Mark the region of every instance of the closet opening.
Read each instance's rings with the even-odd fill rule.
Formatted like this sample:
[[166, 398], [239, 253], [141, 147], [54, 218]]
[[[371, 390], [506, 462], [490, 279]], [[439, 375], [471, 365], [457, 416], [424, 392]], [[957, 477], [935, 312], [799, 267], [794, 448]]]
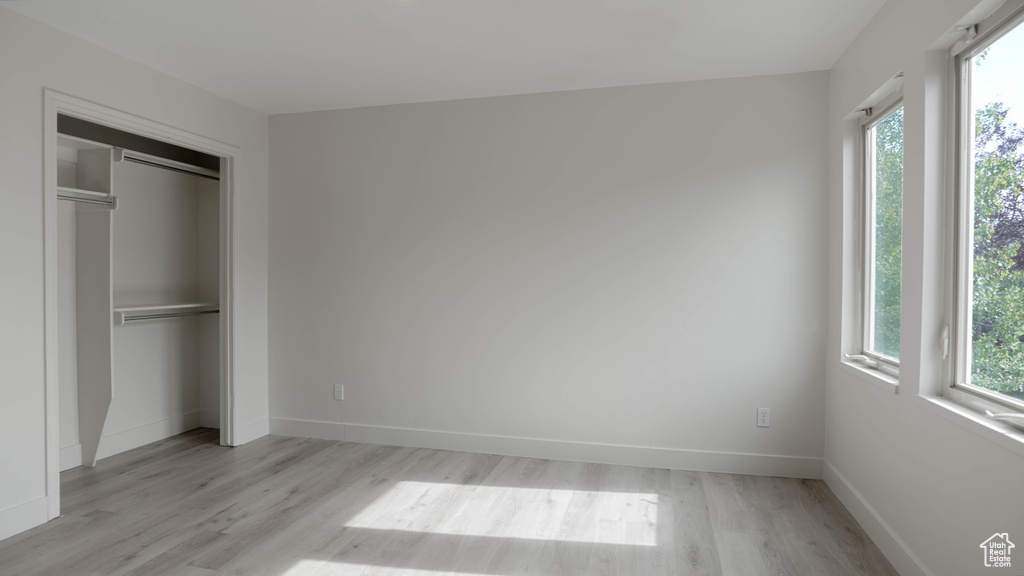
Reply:
[[47, 484], [51, 518], [59, 515], [59, 472], [79, 466], [96, 466], [96, 461], [197, 428], [219, 429], [220, 445], [235, 445], [231, 371], [231, 188], [232, 150], [204, 146], [206, 140], [155, 124], [119, 113], [98, 114], [96, 106], [48, 92], [47, 109], [46, 253], [47, 323]]

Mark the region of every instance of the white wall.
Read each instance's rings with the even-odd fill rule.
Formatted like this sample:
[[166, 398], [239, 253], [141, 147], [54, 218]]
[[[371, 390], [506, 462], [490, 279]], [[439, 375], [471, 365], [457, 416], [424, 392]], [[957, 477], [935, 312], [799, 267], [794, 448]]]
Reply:
[[[975, 23], [978, 18], [966, 17], [978, 0], [891, 0], [830, 72], [830, 224], [828, 321], [826, 480], [904, 576], [921, 575], [1021, 574], [1024, 564], [1005, 571], [983, 568], [979, 544], [996, 532], [1007, 532], [1019, 547], [1024, 537], [1024, 450], [926, 399], [937, 391], [943, 374], [938, 335], [943, 321], [944, 241], [943, 223], [949, 208], [945, 161], [946, 57], [944, 34], [958, 23]], [[898, 71], [904, 71], [905, 139], [902, 340], [900, 391], [897, 395], [858, 376], [838, 360], [849, 337], [853, 294], [855, 194], [849, 150], [854, 132], [844, 117], [864, 103], [874, 91]]]
[[250, 438], [267, 430], [266, 293], [267, 267], [267, 117], [0, 7], [0, 129], [0, 182], [5, 208], [0, 214], [0, 245], [7, 247], [0, 257], [0, 294], [6, 303], [0, 323], [0, 471], [0, 539], [46, 519], [44, 428], [43, 209], [43, 88], [49, 88], [240, 147], [242, 151], [237, 181], [237, 243], [235, 311], [238, 322], [235, 355], [236, 399], [242, 425]]
[[[823, 365], [810, 360], [824, 355], [827, 74], [811, 73], [323, 112], [271, 117], [270, 290], [272, 431], [358, 440], [691, 468], [818, 476], [823, 452]], [[772, 408], [772, 428], [755, 428], [755, 409]], [[346, 385], [345, 402], [331, 399], [335, 382]]]

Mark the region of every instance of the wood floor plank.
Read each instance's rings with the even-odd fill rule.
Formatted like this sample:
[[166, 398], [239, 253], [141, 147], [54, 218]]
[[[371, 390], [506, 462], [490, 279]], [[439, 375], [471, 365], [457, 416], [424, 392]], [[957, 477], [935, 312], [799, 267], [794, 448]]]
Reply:
[[[0, 573], [23, 574], [34, 572], [41, 556], [47, 558], [47, 566], [55, 570], [58, 563], [74, 557], [81, 550], [103, 546], [105, 536], [113, 527], [113, 515], [102, 511], [96, 511], [82, 515], [63, 516], [18, 536], [11, 538], [0, 543]], [[70, 547], [67, 543], [75, 543]]]
[[723, 573], [727, 576], [800, 576], [778, 534], [771, 525], [770, 516], [771, 508], [758, 490], [761, 477], [706, 473], [702, 475], [702, 482], [707, 498]]
[[0, 576], [310, 576], [571, 575], [814, 576], [897, 575], [890, 565], [822, 481], [717, 474], [580, 463], [269, 436], [236, 448], [219, 447], [217, 431], [196, 430], [101, 461], [95, 469], [75, 468], [61, 474], [65, 516], [0, 543]]
[[218, 545], [226, 537], [224, 533], [204, 531], [197, 531], [190, 534], [177, 545], [127, 573], [127, 576], [157, 576], [174, 572], [184, 572], [196, 567], [187, 566], [189, 562], [198, 554], [204, 550]]
[[[120, 532], [124, 537], [109, 542], [103, 549], [74, 558], [75, 565], [101, 573], [113, 574], [127, 573], [173, 548], [195, 531], [189, 529], [189, 522], [206, 511], [194, 502], [209, 497], [209, 491], [217, 492], [214, 500], [225, 497], [231, 491], [241, 490], [255, 482], [253, 475], [266, 479], [283, 470], [289, 469], [289, 465], [332, 444], [324, 441], [311, 442], [291, 440], [289, 450], [280, 450], [281, 443], [273, 443], [276, 447], [265, 452], [274, 455], [258, 468], [258, 474], [238, 468], [229, 468], [220, 474], [194, 467], [182, 469], [173, 468], [173, 473], [146, 474], [139, 490], [123, 497], [123, 502], [115, 503], [104, 500], [97, 504], [111, 505], [121, 511], [117, 515], [123, 522]], [[145, 514], [146, 509], [153, 507], [167, 509], [164, 515]], [[220, 550], [230, 549], [232, 542], [226, 539]]]
[[[417, 548], [426, 549], [440, 545], [431, 530], [435, 530], [458, 505], [471, 497], [474, 491], [457, 489], [487, 476], [501, 458], [463, 453], [448, 453], [449, 457], [427, 468], [420, 466], [410, 470], [413, 480], [398, 482], [350, 522], [359, 534], [332, 559], [337, 562], [392, 566], [407, 566], [414, 562], [412, 556]], [[443, 547], [455, 546], [459, 540], [458, 535], [443, 535], [446, 542]], [[435, 542], [432, 547], [425, 546], [427, 541]]]
[[820, 481], [801, 480], [794, 483], [803, 495], [799, 502], [813, 522], [829, 535], [830, 539], [840, 551], [841, 557], [851, 568], [851, 573], [856, 574], [872, 573], [881, 576], [899, 576], [895, 569], [891, 566], [875, 543], [869, 538], [849, 512], [825, 484]]
[[283, 529], [262, 545], [263, 554], [239, 557], [225, 565], [221, 570], [226, 573], [250, 576], [279, 576], [285, 568], [301, 561], [328, 560], [348, 547], [360, 545], [351, 542], [362, 534], [360, 530], [346, 527], [347, 522], [386, 494], [397, 482], [396, 478], [415, 475], [410, 471], [422, 467], [430, 468], [443, 460], [445, 453], [432, 450], [371, 446], [373, 456], [355, 463], [348, 461], [339, 463], [341, 471], [336, 481], [337, 485], [318, 507], [310, 511], [295, 523]]
[[785, 537], [781, 539], [799, 569], [804, 572], [825, 573], [833, 573], [839, 576], [860, 576], [859, 572], [852, 566], [824, 523], [807, 507], [809, 495], [803, 483], [785, 479], [772, 478], [767, 481], [767, 495], [773, 505], [770, 519], [773, 527]]
[[678, 572], [693, 576], [714, 576], [722, 573], [717, 540], [715, 538], [707, 500], [700, 473], [688, 471], [670, 471], [669, 476], [670, 485], [665, 495], [672, 503], [663, 507], [665, 515], [659, 517], [659, 526], [665, 527], [659, 531], [659, 546], [671, 551], [673, 555], [673, 564]]

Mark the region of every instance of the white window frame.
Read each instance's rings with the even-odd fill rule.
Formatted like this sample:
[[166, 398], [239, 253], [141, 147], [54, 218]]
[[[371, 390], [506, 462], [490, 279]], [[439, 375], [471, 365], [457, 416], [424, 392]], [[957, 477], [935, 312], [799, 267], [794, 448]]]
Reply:
[[898, 84], [896, 88], [873, 107], [863, 109], [859, 127], [857, 152], [859, 168], [860, 228], [859, 248], [860, 252], [858, 281], [859, 299], [857, 342], [858, 349], [855, 354], [848, 354], [847, 358], [858, 362], [867, 367], [881, 372], [898, 380], [900, 360], [871, 350], [870, 343], [874, 328], [874, 255], [875, 225], [874, 154], [874, 140], [870, 137], [872, 129], [903, 105], [903, 95], [899, 76], [893, 80]]
[[953, 46], [949, 52], [953, 66], [955, 131], [954, 150], [953, 214], [950, 222], [953, 242], [953, 263], [951, 279], [950, 342], [951, 379], [944, 384], [944, 396], [976, 412], [1020, 426], [1024, 426], [1024, 402], [968, 383], [968, 377], [971, 366], [971, 335], [973, 267], [973, 185], [974, 175], [973, 144], [974, 122], [970, 90], [973, 71], [970, 60], [1012, 30], [1024, 25], [1024, 3], [1012, 2], [983, 22], [966, 28], [966, 39]]

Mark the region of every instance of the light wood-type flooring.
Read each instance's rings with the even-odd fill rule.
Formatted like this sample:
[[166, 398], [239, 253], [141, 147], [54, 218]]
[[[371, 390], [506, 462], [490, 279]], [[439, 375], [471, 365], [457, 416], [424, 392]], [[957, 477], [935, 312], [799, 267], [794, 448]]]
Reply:
[[217, 446], [217, 431], [200, 429], [103, 460], [95, 469], [78, 468], [62, 473], [62, 517], [0, 543], [0, 575], [90, 576], [145, 575], [201, 576], [482, 575], [794, 575], [852, 575], [893, 576], [897, 574], [822, 481], [815, 481], [590, 464], [272, 436], [235, 448]]

